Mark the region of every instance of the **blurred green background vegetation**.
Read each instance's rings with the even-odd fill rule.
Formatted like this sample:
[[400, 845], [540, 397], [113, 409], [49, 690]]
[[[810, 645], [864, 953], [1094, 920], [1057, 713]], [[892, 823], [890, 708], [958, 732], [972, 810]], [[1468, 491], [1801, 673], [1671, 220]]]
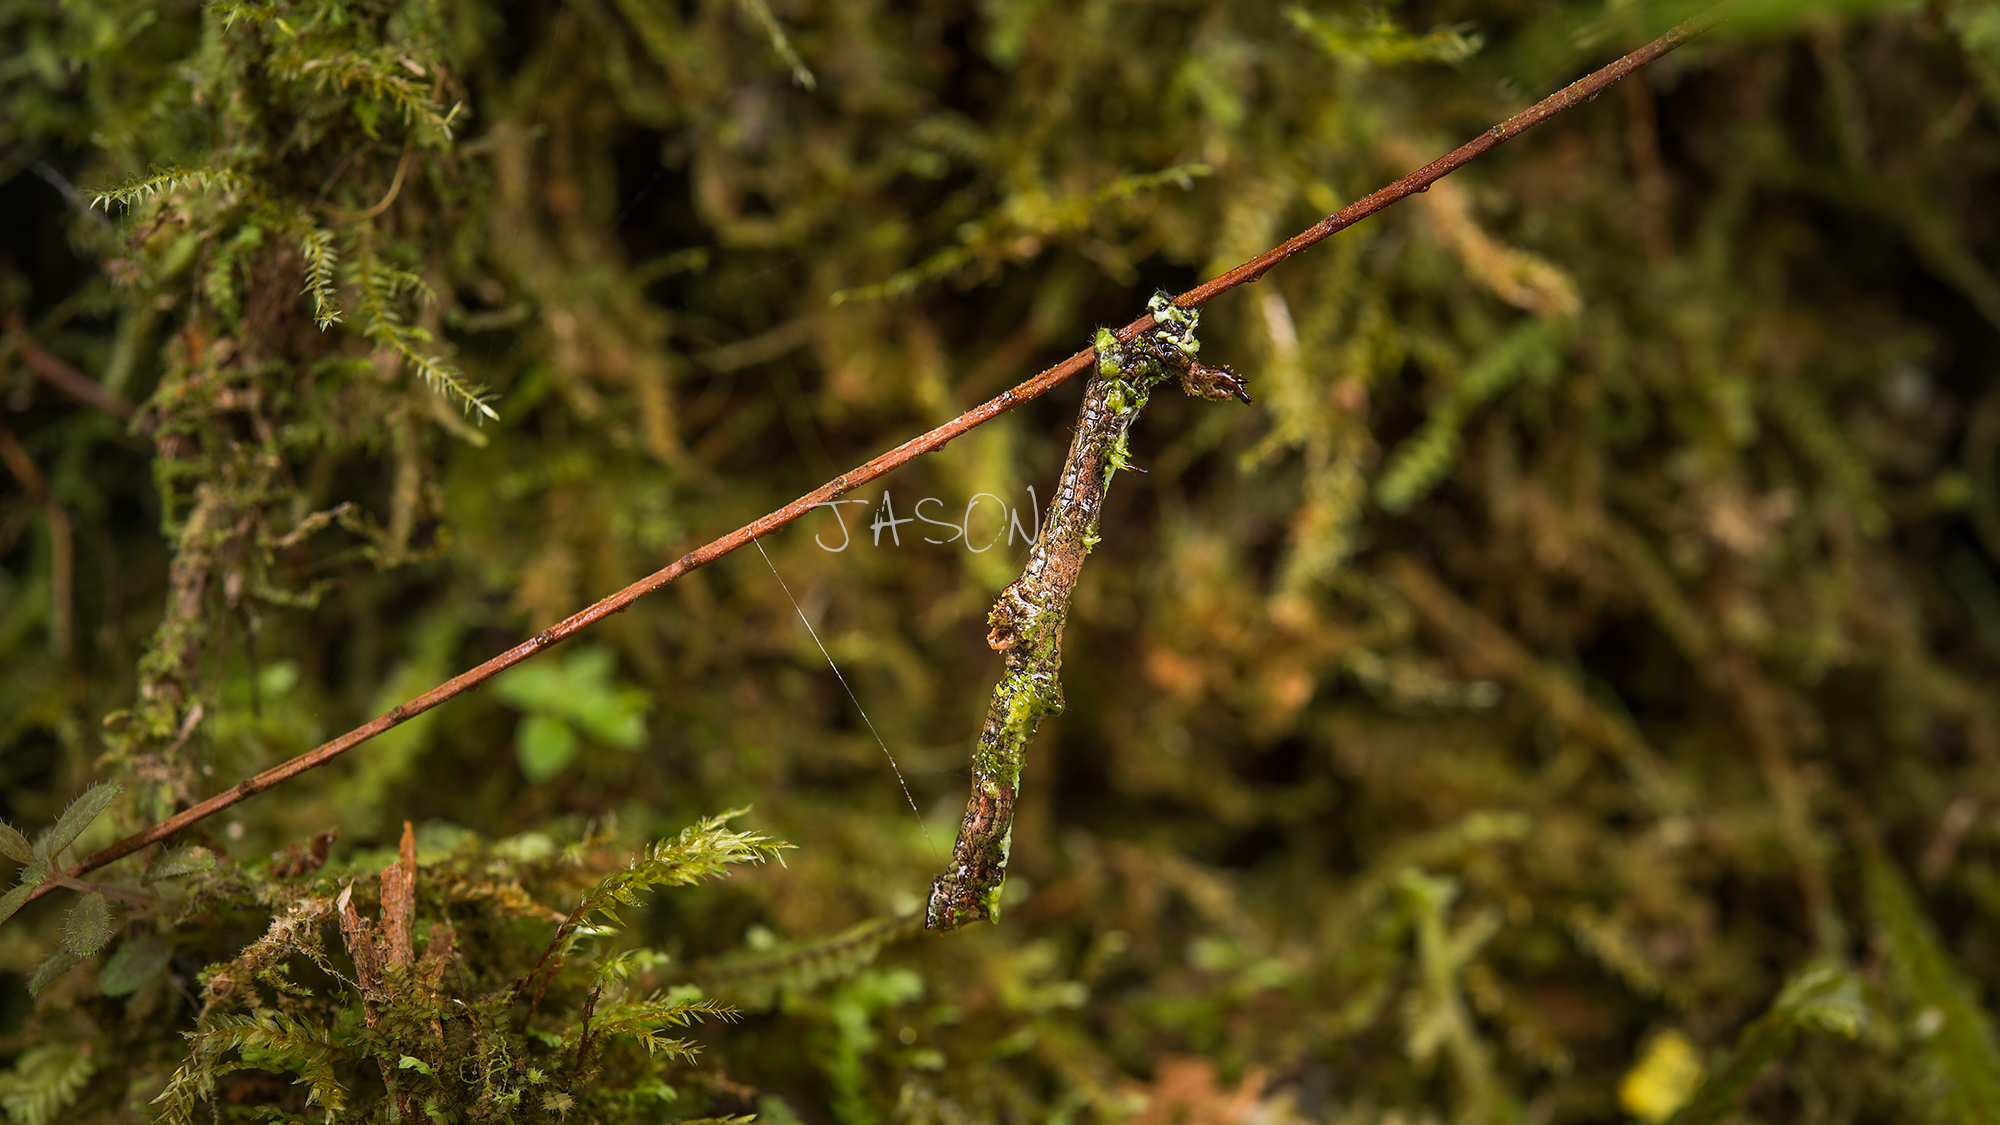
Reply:
[[[1030, 751], [1001, 925], [923, 938], [908, 921], [946, 852], [996, 659], [984, 614], [1026, 549], [988, 503], [1047, 502], [1072, 426], [1072, 385], [737, 554], [461, 699], [191, 831], [169, 870], [157, 856], [102, 872], [109, 896], [70, 890], [0, 925], [0, 1108], [18, 1123], [168, 1119], [674, 1120], [756, 1114], [761, 1122], [2000, 1121], [2000, 1073], [1985, 997], [2000, 982], [2000, 8], [1994, 1], [1747, 5], [1729, 26], [1206, 310], [1203, 354], [1248, 376], [1257, 406], [1161, 398], [1135, 435], [1067, 630], [1067, 709]], [[123, 793], [75, 844], [81, 851], [321, 743], [1085, 345], [1643, 41], [1686, 12], [1637, 3], [916, 0], [0, 0], [0, 815], [33, 837], [95, 780]], [[642, 906], [564, 925], [558, 969], [531, 971], [582, 886]], [[909, 799], [801, 620], [801, 612], [899, 762]], [[645, 842], [739, 807], [625, 872]]]

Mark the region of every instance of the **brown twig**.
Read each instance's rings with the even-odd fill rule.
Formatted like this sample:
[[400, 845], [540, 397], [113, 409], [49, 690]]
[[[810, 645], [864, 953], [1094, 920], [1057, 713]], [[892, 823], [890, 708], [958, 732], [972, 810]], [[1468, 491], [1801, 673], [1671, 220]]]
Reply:
[[136, 409], [133, 404], [53, 354], [31, 339], [24, 339], [20, 345], [20, 356], [33, 374], [78, 401], [126, 420], [131, 419]]
[[591, 1044], [591, 1033], [590, 1022], [602, 991], [602, 984], [592, 988], [585, 1002], [580, 1033], [573, 1070], [578, 1075], [582, 1074], [588, 1050]]
[[1650, 262], [1659, 263], [1669, 261], [1673, 255], [1669, 208], [1670, 187], [1661, 153], [1655, 100], [1649, 87], [1643, 80], [1624, 85], [1627, 120], [1627, 141], [1636, 182], [1641, 236]]
[[74, 585], [75, 559], [73, 526], [66, 508], [50, 491], [44, 478], [14, 434], [0, 424], [0, 463], [4, 463], [30, 501], [43, 507], [51, 542], [51, 594], [54, 636], [58, 657], [72, 681], [78, 678], [75, 656], [74, 631]]
[[[679, 558], [671, 564], [580, 611], [531, 638], [316, 749], [289, 760], [89, 856], [65, 872], [73, 877], [91, 871], [171, 836], [216, 813], [334, 759], [358, 745], [481, 684], [503, 670], [565, 640], [694, 570], [779, 530], [812, 511], [1016, 407], [1041, 396], [1088, 367], [1095, 352], [1087, 348], [970, 411], [853, 469], [786, 505]], [[1707, 31], [1722, 19], [1731, 3], [1727, 0], [1639, 49], [1552, 94], [1452, 152], [1336, 212], [1281, 245], [1176, 298], [1181, 308], [1198, 308], [1219, 295], [1259, 279], [1273, 267], [1351, 225], [1429, 186], [1505, 141], [1595, 97], [1617, 81]], [[1149, 313], [1116, 330], [1120, 341], [1129, 341], [1156, 325]], [[51, 890], [47, 882], [30, 895], [30, 902]]]
[[[1733, 4], [1727, 0], [1666, 32], [1663, 36], [1547, 97], [1443, 157], [1340, 210], [1290, 240], [1178, 298], [1177, 303], [1190, 309], [1242, 284], [1258, 280], [1267, 270], [1335, 233], [1408, 196], [1427, 190], [1432, 184], [1491, 149], [1566, 110], [1589, 101], [1616, 82], [1715, 26]], [[1123, 341], [1152, 324], [1149, 317], [1140, 319], [1118, 333]]]
[[361, 222], [378, 216], [394, 202], [400, 192], [413, 155], [412, 143], [406, 142], [390, 185], [385, 195], [377, 204], [360, 212], [348, 212], [329, 207], [326, 211], [335, 219], [344, 223]]
[[95, 893], [101, 894], [108, 898], [131, 903], [137, 906], [149, 908], [155, 905], [157, 900], [153, 895], [124, 888], [70, 877], [60, 873], [51, 876], [54, 880], [64, 886], [84, 894]]

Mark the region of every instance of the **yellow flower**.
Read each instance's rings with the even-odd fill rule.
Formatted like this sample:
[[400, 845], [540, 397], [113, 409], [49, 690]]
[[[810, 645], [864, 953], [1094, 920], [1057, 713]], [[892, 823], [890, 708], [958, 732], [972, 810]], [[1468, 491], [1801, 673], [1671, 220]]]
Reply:
[[1697, 1048], [1683, 1033], [1670, 1029], [1651, 1038], [1636, 1062], [1621, 1080], [1618, 1091], [1619, 1105], [1627, 1112], [1648, 1123], [1664, 1122], [1689, 1100], [1704, 1078], [1705, 1069]]

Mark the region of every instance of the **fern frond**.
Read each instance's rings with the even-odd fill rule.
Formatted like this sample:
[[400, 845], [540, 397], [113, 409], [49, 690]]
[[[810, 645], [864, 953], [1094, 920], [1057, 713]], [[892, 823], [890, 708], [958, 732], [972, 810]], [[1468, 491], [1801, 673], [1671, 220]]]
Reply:
[[1457, 460], [1465, 411], [1452, 399], [1447, 399], [1431, 411], [1418, 431], [1395, 449], [1376, 486], [1377, 499], [1384, 509], [1393, 513], [1402, 513], [1443, 481]]
[[703, 820], [682, 830], [675, 839], [656, 842], [624, 869], [609, 876], [585, 892], [571, 917], [573, 927], [595, 916], [614, 926], [620, 923], [617, 906], [639, 906], [645, 892], [655, 888], [688, 885], [720, 876], [734, 864], [762, 862], [790, 846], [754, 833], [732, 831], [725, 827], [727, 821], [748, 811], [740, 808]]
[[517, 993], [542, 973], [553, 957], [558, 965], [582, 938], [612, 933], [622, 925], [616, 908], [639, 905], [645, 892], [658, 887], [687, 885], [719, 876], [734, 864], [776, 858], [780, 851], [791, 846], [754, 833], [735, 832], [725, 827], [727, 821], [748, 811], [740, 808], [700, 821], [682, 830], [675, 839], [656, 842], [623, 869], [608, 876], [582, 893], [578, 903], [562, 921], [544, 954], [533, 970], [516, 984]]
[[398, 304], [406, 294], [414, 294], [423, 300], [435, 300], [435, 291], [414, 273], [385, 266], [364, 244], [356, 258], [355, 280], [360, 299], [361, 333], [380, 347], [391, 349], [410, 365], [435, 393], [458, 404], [468, 414], [475, 411], [488, 418], [498, 419], [484, 388], [466, 383], [459, 371], [439, 357], [420, 350], [418, 345], [431, 341], [430, 333], [405, 321]]
[[0, 1105], [15, 1125], [48, 1125], [77, 1100], [85, 1085], [98, 1068], [98, 1062], [86, 1045], [77, 1043], [51, 1043], [31, 1048], [20, 1055], [10, 1071], [0, 1073]]
[[1459, 63], [1478, 51], [1484, 40], [1472, 31], [1470, 24], [1442, 25], [1418, 36], [1397, 27], [1386, 11], [1377, 7], [1356, 18], [1325, 17], [1293, 5], [1283, 11], [1286, 17], [1328, 54], [1339, 60], [1385, 65], [1419, 62]]
[[339, 260], [331, 231], [309, 222], [300, 240], [302, 255], [305, 261], [305, 287], [301, 292], [312, 297], [314, 306], [315, 325], [322, 331], [343, 319], [335, 291], [335, 278]]
[[742, 957], [733, 957], [711, 964], [698, 974], [703, 981], [743, 991], [742, 999], [752, 1007], [763, 1007], [778, 986], [802, 991], [830, 981], [851, 978], [873, 963], [883, 948], [923, 932], [922, 914], [904, 916], [869, 919], [828, 938], [810, 941], [793, 947]]
[[171, 1077], [165, 1089], [152, 1100], [151, 1104], [161, 1107], [156, 1119], [157, 1125], [193, 1125], [196, 1108], [208, 1101], [214, 1092], [214, 1074], [204, 1061], [197, 1057], [184, 1061]]
[[1525, 375], [1552, 376], [1558, 359], [1555, 342], [1542, 322], [1532, 319], [1523, 321], [1463, 371], [1449, 393], [1433, 409], [1417, 432], [1396, 448], [1376, 484], [1377, 500], [1386, 511], [1403, 512], [1442, 482], [1457, 460], [1461, 429], [1472, 410], [1502, 393]]
[[388, 48], [366, 51], [354, 50], [331, 54], [308, 53], [301, 45], [273, 57], [273, 70], [286, 79], [312, 82], [320, 89], [356, 90], [396, 107], [406, 125], [427, 127], [446, 140], [450, 139], [460, 106], [448, 110], [430, 96], [428, 82], [418, 77], [398, 51]]
[[176, 167], [162, 168], [155, 165], [147, 176], [131, 176], [120, 186], [103, 190], [93, 197], [92, 206], [108, 208], [113, 203], [126, 206], [185, 191], [201, 192], [238, 190], [245, 183], [243, 177], [233, 170], [208, 168], [188, 170]]
[[[685, 1027], [705, 1016], [728, 1020], [737, 1017], [734, 1007], [701, 997], [694, 990], [676, 989], [669, 994], [654, 994], [643, 999], [619, 1002], [599, 1011], [589, 1024], [592, 1039], [608, 1036], [623, 1036], [635, 1039], [650, 1056], [663, 1052], [668, 1058], [691, 1059], [700, 1049], [692, 1041], [667, 1037], [663, 1030], [670, 1027]], [[565, 1041], [573, 1046], [581, 1033], [580, 1027]]]
[[346, 1107], [346, 1090], [338, 1080], [333, 1066], [345, 1048], [333, 1041], [326, 1030], [293, 1016], [266, 1010], [241, 1015], [221, 1014], [209, 1016], [206, 1029], [188, 1034], [197, 1056], [213, 1056], [234, 1049], [250, 1067], [278, 1072], [297, 1071], [296, 1083], [309, 1086], [308, 1105], [316, 1104], [333, 1113]]

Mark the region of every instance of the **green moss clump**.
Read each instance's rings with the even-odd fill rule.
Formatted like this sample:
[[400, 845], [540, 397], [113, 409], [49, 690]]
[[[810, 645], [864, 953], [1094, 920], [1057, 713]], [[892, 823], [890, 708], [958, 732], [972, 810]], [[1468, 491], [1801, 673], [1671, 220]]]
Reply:
[[[1663, 29], [1652, 5], [1187, 5], [574, 0], [0, 0], [0, 744], [0, 1109], [13, 1121], [732, 1118], [784, 1123], [1278, 1121], [1983, 1120], [2000, 975], [2000, 405], [1992, 184], [2000, 157], [2000, 7], [1763, 7], [1203, 309], [1201, 352], [1100, 337], [1100, 406], [1121, 417], [1168, 375], [1213, 398], [1244, 371], [1255, 408], [1200, 410], [1162, 394], [1090, 475], [1142, 467], [1071, 531], [1089, 566], [1021, 650], [1047, 677], [1016, 681], [980, 640], [1060, 476], [1082, 388], [1028, 403], [872, 487], [764, 544], [799, 608], [757, 560], [722, 559], [595, 627], [587, 650], [537, 655], [542, 672], [469, 694], [169, 842], [25, 904], [46, 871], [356, 727], [723, 532], [982, 401], [1135, 313], [1145, 294], [1217, 276]], [[640, 847], [753, 803], [749, 829], [800, 848], [587, 920], [571, 911]], [[966, 914], [1006, 921], [923, 938], [927, 889], [974, 769], [1014, 800]], [[992, 753], [967, 738], [994, 681], [1012, 683]]]

